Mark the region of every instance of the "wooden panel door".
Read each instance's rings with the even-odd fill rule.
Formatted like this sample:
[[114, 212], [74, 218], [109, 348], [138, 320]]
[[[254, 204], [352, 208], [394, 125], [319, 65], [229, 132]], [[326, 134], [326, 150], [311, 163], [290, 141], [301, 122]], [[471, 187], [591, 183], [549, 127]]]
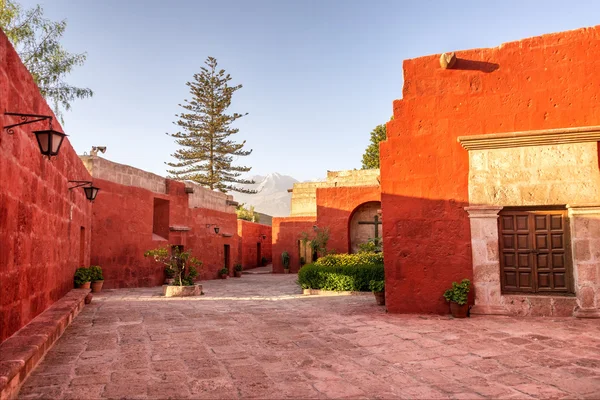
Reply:
[[568, 246], [569, 241], [566, 210], [515, 211], [503, 210], [499, 217], [499, 238], [502, 292], [559, 292], [566, 293], [571, 291], [571, 281], [572, 271]]

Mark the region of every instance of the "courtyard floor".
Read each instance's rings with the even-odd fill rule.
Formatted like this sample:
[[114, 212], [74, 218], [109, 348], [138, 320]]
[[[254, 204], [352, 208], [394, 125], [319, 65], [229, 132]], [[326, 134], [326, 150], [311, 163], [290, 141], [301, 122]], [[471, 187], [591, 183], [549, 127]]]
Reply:
[[241, 278], [203, 282], [205, 295], [199, 298], [169, 299], [160, 298], [161, 288], [127, 289], [108, 291], [94, 296], [93, 302], [84, 309], [24, 384], [19, 398], [72, 398], [81, 399], [104, 398], [375, 398], [600, 398], [600, 324], [599, 320], [487, 317], [457, 320], [442, 316], [390, 315], [375, 303], [373, 296], [304, 297], [295, 283], [296, 275], [245, 275]]

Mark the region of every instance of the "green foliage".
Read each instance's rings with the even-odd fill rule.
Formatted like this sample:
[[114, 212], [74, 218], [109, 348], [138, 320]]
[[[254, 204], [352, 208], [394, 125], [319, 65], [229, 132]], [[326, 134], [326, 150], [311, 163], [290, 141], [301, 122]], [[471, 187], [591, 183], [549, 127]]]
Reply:
[[144, 253], [144, 257], [152, 257], [155, 261], [165, 265], [165, 276], [170, 277], [166, 270], [171, 270], [174, 281], [174, 285], [182, 286], [183, 285], [194, 285], [194, 279], [198, 274], [197, 268], [201, 267], [202, 262], [192, 256], [190, 251], [180, 251], [179, 246], [171, 246], [171, 250], [169, 252], [169, 247], [162, 247], [147, 251]]
[[233, 94], [243, 85], [229, 86], [230, 76], [222, 69], [217, 69], [217, 60], [209, 56], [205, 63], [207, 67], [202, 67], [200, 73], [194, 74], [192, 82], [187, 82], [192, 100], [185, 100], [181, 107], [185, 110], [176, 117], [180, 118], [176, 123], [181, 130], [170, 135], [180, 147], [172, 156], [178, 161], [168, 164], [172, 169], [168, 171], [172, 178], [179, 180], [191, 180], [212, 190], [217, 189], [222, 192], [235, 191], [245, 193], [256, 193], [256, 191], [242, 188], [231, 184], [253, 184], [254, 181], [239, 178], [244, 173], [250, 171], [250, 167], [232, 165], [234, 158], [251, 154], [252, 150], [247, 151], [243, 149], [246, 142], [236, 143], [230, 137], [240, 131], [236, 128], [232, 128], [230, 124], [248, 114], [225, 114], [231, 104]]
[[104, 280], [102, 268], [99, 266], [90, 266], [89, 268], [90, 278], [92, 282]]
[[470, 290], [470, 281], [467, 279], [462, 279], [461, 283], [453, 282], [452, 284], [452, 288], [445, 291], [443, 295], [447, 302], [455, 302], [460, 305], [466, 304], [468, 300], [468, 294]]
[[343, 266], [366, 265], [383, 265], [383, 253], [357, 253], [355, 254], [338, 254], [328, 255], [320, 258], [313, 264], [320, 266]]
[[175, 275], [175, 271], [169, 267], [165, 267], [164, 272], [167, 279], [171, 279], [174, 278]]
[[383, 280], [371, 280], [369, 284], [369, 289], [373, 292], [384, 292], [385, 290], [385, 281]]
[[289, 269], [290, 263], [290, 257], [288, 252], [287, 251], [283, 251], [281, 255], [282, 262], [284, 269]]
[[234, 271], [240, 272], [243, 271], [243, 268], [241, 264], [235, 264], [234, 267]]
[[87, 57], [86, 53], [75, 54], [67, 52], [62, 46], [60, 41], [67, 27], [66, 20], [55, 22], [43, 17], [44, 11], [39, 4], [31, 9], [23, 9], [21, 5], [12, 0], [0, 0], [0, 27], [12, 43], [24, 64], [31, 74], [41, 93], [52, 106], [55, 113], [62, 120], [62, 108], [69, 110], [74, 99], [82, 99], [94, 96], [90, 88], [81, 88], [68, 85], [63, 78], [72, 71], [74, 67], [83, 65]]
[[316, 251], [319, 256], [324, 256], [328, 254], [327, 245], [330, 235], [330, 231], [328, 227], [322, 228], [318, 228], [314, 227], [312, 235], [306, 232], [301, 232], [300, 239], [304, 246], [309, 242], [312, 251]]
[[315, 263], [306, 265], [299, 270], [298, 281], [302, 288], [306, 288], [339, 291], [369, 291], [371, 281], [384, 281], [384, 273], [383, 256], [379, 254], [369, 253], [362, 253], [358, 254], [345, 254], [329, 255], [321, 258]]
[[379, 143], [386, 139], [386, 124], [382, 124], [375, 127], [375, 129], [371, 132], [370, 137], [370, 143], [366, 149], [363, 155], [362, 160], [362, 169], [378, 169], [380, 165]]
[[254, 210], [254, 206], [250, 206], [249, 208], [244, 208], [245, 204], [244, 203], [240, 204], [236, 207], [237, 220], [238, 219], [240, 219], [248, 221], [257, 223], [260, 222], [260, 215]]
[[229, 269], [227, 267], [223, 267], [219, 272], [220, 275], [229, 275]]
[[300, 266], [304, 266], [306, 263], [305, 259], [304, 257], [300, 257], [299, 262], [300, 262]]
[[74, 283], [78, 286], [79, 286], [87, 282], [91, 282], [91, 278], [90, 269], [88, 268], [81, 267], [76, 270], [74, 277]]
[[382, 245], [383, 243], [382, 238], [377, 237], [375, 238], [371, 238], [365, 243], [359, 244], [359, 252], [362, 253], [381, 253], [382, 251]]

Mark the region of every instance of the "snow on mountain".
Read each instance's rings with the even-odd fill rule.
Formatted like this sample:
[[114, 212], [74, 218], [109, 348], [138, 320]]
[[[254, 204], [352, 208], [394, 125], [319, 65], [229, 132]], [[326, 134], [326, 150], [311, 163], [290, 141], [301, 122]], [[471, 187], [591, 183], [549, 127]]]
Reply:
[[257, 194], [248, 194], [233, 192], [229, 193], [234, 196], [234, 200], [240, 203], [244, 203], [246, 207], [250, 206], [254, 206], [256, 211], [273, 216], [289, 216], [291, 203], [291, 194], [287, 190], [292, 188], [294, 183], [299, 182], [291, 176], [284, 175], [277, 173], [270, 173], [265, 176], [256, 175], [248, 178], [255, 181], [255, 184], [249, 185], [240, 185], [248, 189], [258, 190]]

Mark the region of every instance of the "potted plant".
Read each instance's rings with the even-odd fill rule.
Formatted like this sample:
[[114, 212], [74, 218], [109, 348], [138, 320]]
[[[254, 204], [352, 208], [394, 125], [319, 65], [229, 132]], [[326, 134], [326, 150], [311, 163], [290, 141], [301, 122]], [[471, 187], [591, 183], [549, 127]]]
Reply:
[[164, 271], [165, 277], [165, 281], [164, 283], [168, 285], [172, 285], [174, 281], [175, 271], [170, 267], [165, 267]]
[[452, 287], [444, 292], [443, 296], [450, 304], [450, 309], [451, 313], [454, 318], [466, 318], [468, 313], [468, 294], [470, 290], [470, 281], [467, 279], [463, 279], [460, 283], [454, 282], [452, 283]]
[[223, 267], [219, 272], [219, 275], [221, 279], [227, 279], [229, 276], [229, 271], [227, 267]]
[[235, 264], [234, 267], [234, 276], [239, 278], [240, 277], [242, 276], [242, 271], [243, 269], [241, 264]]
[[300, 265], [300, 267], [304, 266], [306, 263], [305, 259], [304, 257], [300, 257], [299, 259]]
[[287, 274], [289, 273], [290, 259], [289, 253], [286, 251], [284, 251], [281, 255], [283, 267], [284, 269], [284, 273]]
[[91, 288], [93, 293], [97, 293], [101, 291], [103, 284], [104, 281], [102, 268], [99, 266], [92, 266], [88, 268], [90, 269], [89, 270], [91, 282]]
[[74, 277], [74, 282], [77, 288], [80, 288], [89, 289], [91, 284], [90, 272], [88, 268], [81, 267], [76, 270]]
[[376, 301], [378, 305], [385, 305], [385, 281], [383, 280], [371, 280], [369, 284], [369, 288], [373, 293], [375, 297]]
[[263, 256], [261, 260], [263, 266], [266, 266], [268, 264], [268, 260], [267, 258]]

